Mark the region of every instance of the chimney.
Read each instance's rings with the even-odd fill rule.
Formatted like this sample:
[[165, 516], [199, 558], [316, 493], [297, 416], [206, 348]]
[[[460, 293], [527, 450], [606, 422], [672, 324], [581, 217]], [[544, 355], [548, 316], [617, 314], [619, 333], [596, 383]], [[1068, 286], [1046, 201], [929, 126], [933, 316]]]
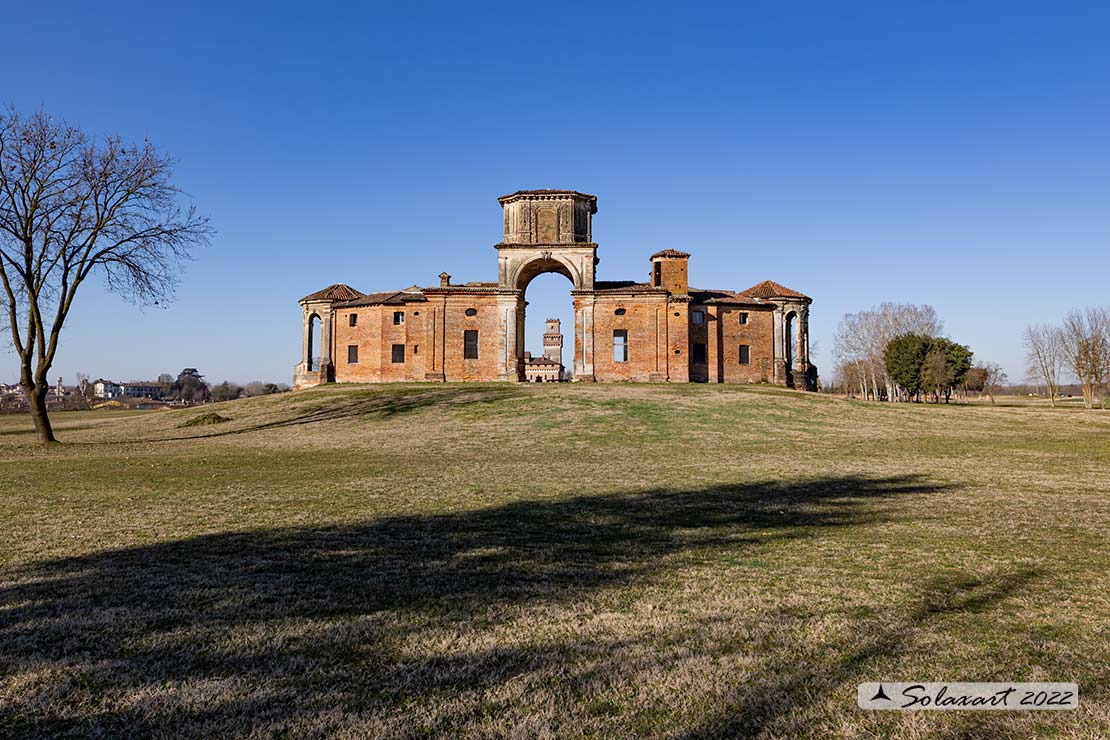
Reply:
[[440, 280], [440, 287], [446, 287], [450, 286], [450, 281], [451, 275], [445, 272], [441, 272], [439, 276]]

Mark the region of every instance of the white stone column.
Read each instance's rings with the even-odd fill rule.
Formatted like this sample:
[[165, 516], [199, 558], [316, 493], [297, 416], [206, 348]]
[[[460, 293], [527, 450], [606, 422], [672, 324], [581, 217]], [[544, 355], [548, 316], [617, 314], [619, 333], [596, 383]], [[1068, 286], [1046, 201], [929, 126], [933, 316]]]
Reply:
[[312, 351], [311, 347], [312, 339], [311, 332], [312, 314], [306, 309], [302, 309], [302, 316], [303, 323], [302, 334], [302, 356], [301, 361], [306, 368], [310, 366], [312, 357]]
[[798, 346], [797, 351], [797, 365], [799, 369], [803, 374], [807, 371], [809, 366], [808, 343], [808, 312], [804, 306], [799, 306], [797, 313], [797, 340]]
[[576, 345], [581, 345], [581, 357], [576, 352], [575, 363], [575, 380], [581, 380], [585, 381], [594, 380], [594, 334], [593, 317], [594, 307], [592, 297], [576, 301], [575, 321]]
[[331, 350], [333, 329], [332, 325], [333, 321], [333, 314], [329, 307], [326, 311], [322, 312], [320, 316], [321, 324], [321, 368], [327, 368], [332, 362]]
[[785, 353], [784, 349], [785, 341], [784, 333], [785, 329], [784, 311], [782, 305], [776, 305], [773, 314], [773, 383], [779, 383], [786, 382], [782, 372], [785, 367]]
[[500, 294], [497, 299], [498, 307], [498, 379], [506, 381], [516, 381], [520, 380], [519, 369], [519, 352], [520, 341], [518, 337], [518, 330], [519, 318], [518, 313], [521, 309], [519, 296], [515, 294]]

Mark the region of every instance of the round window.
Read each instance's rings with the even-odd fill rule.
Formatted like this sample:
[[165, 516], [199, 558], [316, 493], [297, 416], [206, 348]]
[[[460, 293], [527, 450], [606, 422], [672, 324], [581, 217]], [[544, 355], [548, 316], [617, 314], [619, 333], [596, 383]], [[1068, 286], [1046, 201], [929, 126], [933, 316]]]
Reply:
[[470, 308], [466, 309], [465, 314], [467, 317], [471, 317], [476, 316], [477, 312], [477, 310], [473, 308]]
[[624, 308], [617, 308], [614, 313], [618, 316], [622, 316], [626, 314], [626, 309]]

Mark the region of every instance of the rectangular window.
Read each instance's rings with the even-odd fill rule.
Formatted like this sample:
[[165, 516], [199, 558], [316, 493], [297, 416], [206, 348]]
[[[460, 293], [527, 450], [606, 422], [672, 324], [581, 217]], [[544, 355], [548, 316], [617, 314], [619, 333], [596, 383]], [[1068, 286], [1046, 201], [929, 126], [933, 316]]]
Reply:
[[358, 313], [351, 313], [349, 316], [349, 327], [353, 327], [357, 326], [358, 320]]
[[405, 363], [405, 344], [392, 344], [392, 363]]
[[393, 325], [399, 325], [403, 324], [405, 319], [405, 315], [403, 311], [395, 311], [393, 314]]
[[661, 287], [661, 262], [654, 262], [653, 271], [653, 287]]
[[614, 330], [613, 335], [613, 356], [614, 362], [622, 363], [628, 361], [628, 335], [627, 330]]
[[693, 310], [691, 314], [692, 323], [697, 324], [705, 324], [705, 315], [703, 311], [697, 310]]
[[747, 325], [749, 316], [748, 312], [739, 312], [739, 325]]
[[692, 360], [694, 363], [705, 364], [707, 361], [706, 343], [694, 343], [692, 347]]
[[479, 332], [476, 330], [464, 330], [464, 359], [478, 359], [478, 336]]
[[348, 345], [348, 356], [347, 360], [348, 364], [358, 364], [358, 345]]
[[750, 364], [750, 346], [742, 344], [739, 347], [739, 351], [738, 355], [739, 359], [739, 364], [744, 365]]

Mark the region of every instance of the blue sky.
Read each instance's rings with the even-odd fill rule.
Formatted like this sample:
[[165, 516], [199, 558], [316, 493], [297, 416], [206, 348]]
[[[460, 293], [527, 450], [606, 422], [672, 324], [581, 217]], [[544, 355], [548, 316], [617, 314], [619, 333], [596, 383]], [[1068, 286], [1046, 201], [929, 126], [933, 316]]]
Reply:
[[[149, 139], [178, 159], [177, 180], [220, 233], [189, 267], [170, 307], [139, 309], [91, 284], [80, 295], [53, 372], [71, 383], [76, 371], [128, 381], [196, 366], [211, 379], [289, 381], [300, 348], [298, 297], [337, 281], [367, 292], [434, 283], [443, 269], [460, 281], [495, 279], [501, 219], [496, 197], [521, 188], [568, 187], [597, 194], [598, 279], [646, 279], [649, 254], [667, 246], [691, 251], [691, 283], [700, 287], [742, 289], [767, 277], [814, 296], [811, 329], [821, 370], [829, 370], [833, 331], [842, 314], [889, 301], [933, 304], [951, 336], [1021, 379], [1020, 330], [1028, 322], [1058, 319], [1069, 307], [1110, 302], [1110, 43], [1110, 5], [1103, 3], [766, 3], [731, 4], [437, 4], [297, 5], [18, 3], [9, 8], [0, 101], [28, 112], [41, 107], [90, 131]], [[529, 291], [528, 349], [539, 352], [544, 316], [570, 317], [569, 283], [555, 275], [538, 278]], [[15, 381], [18, 365], [12, 352], [0, 353], [0, 381]]]

